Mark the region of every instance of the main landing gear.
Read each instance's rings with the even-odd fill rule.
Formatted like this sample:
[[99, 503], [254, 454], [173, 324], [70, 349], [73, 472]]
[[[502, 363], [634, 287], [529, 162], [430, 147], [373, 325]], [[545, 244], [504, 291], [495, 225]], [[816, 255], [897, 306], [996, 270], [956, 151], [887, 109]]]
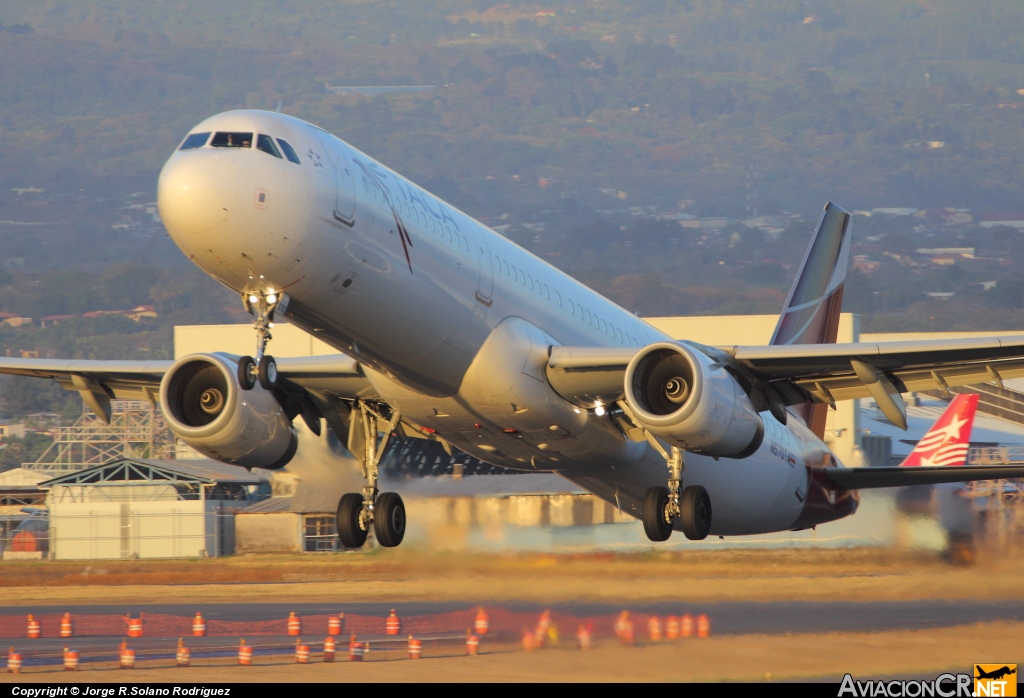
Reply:
[[689, 486], [682, 489], [683, 457], [681, 449], [673, 446], [670, 452], [659, 449], [666, 458], [666, 464], [669, 470], [668, 487], [655, 486], [648, 489], [644, 498], [642, 517], [645, 532], [651, 541], [663, 541], [669, 538], [673, 529], [674, 521], [678, 518], [685, 536], [691, 540], [701, 540], [707, 537], [711, 527], [712, 515], [710, 499], [705, 489], [701, 486]]
[[404, 504], [400, 496], [393, 492], [378, 492], [378, 466], [391, 434], [397, 426], [400, 416], [395, 409], [387, 419], [373, 406], [363, 401], [357, 401], [351, 415], [348, 447], [350, 452], [360, 460], [364, 476], [368, 482], [361, 493], [347, 493], [339, 500], [336, 523], [340, 544], [347, 548], [358, 548], [363, 545], [372, 525], [377, 542], [383, 547], [396, 547], [402, 542], [406, 528], [406, 516]]
[[265, 354], [266, 345], [272, 337], [270, 330], [273, 325], [273, 314], [280, 300], [279, 294], [270, 293], [266, 294], [251, 294], [243, 296], [246, 306], [256, 318], [253, 326], [257, 334], [257, 346], [256, 357], [244, 356], [240, 358], [238, 365], [238, 381], [243, 390], [251, 390], [258, 381], [265, 390], [272, 390], [277, 384], [278, 373], [276, 363], [273, 357]]

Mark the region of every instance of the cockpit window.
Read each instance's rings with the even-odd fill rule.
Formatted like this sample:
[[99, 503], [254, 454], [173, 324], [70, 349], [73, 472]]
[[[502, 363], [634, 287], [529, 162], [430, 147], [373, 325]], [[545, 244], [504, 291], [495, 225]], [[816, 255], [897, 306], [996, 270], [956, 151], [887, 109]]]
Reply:
[[300, 164], [299, 158], [296, 152], [288, 142], [279, 138], [277, 140], [288, 160], [296, 164]]
[[217, 132], [210, 143], [211, 147], [240, 148], [247, 148], [251, 147], [253, 136], [252, 132]]
[[278, 158], [282, 157], [272, 138], [265, 134], [259, 134], [257, 140], [257, 149], [264, 152], [272, 155]]
[[211, 132], [206, 132], [204, 133], [195, 133], [188, 136], [180, 147], [179, 150], [195, 149], [204, 146], [209, 138]]

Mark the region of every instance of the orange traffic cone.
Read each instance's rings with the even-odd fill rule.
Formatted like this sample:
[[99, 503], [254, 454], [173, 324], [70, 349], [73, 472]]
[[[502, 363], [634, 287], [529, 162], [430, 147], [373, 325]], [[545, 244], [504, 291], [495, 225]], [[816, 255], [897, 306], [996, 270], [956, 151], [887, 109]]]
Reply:
[[200, 612], [197, 612], [193, 621], [192, 628], [192, 633], [194, 637], [204, 637], [206, 634], [206, 623]]
[[323, 662], [333, 662], [335, 657], [336, 643], [335, 638], [329, 635], [324, 642], [324, 655]]
[[648, 631], [649, 637], [652, 642], [659, 642], [662, 638], [662, 628], [660, 619], [656, 616], [653, 615], [649, 617], [648, 624]]
[[27, 617], [27, 637], [30, 639], [37, 639], [41, 637], [41, 627], [40, 622], [34, 619], [33, 615], [29, 614]]
[[245, 640], [241, 638], [240, 643], [238, 657], [238, 664], [244, 666], [249, 666], [252, 662], [253, 648], [246, 644]]
[[395, 609], [392, 609], [386, 621], [386, 634], [391, 635], [395, 635], [399, 634], [401, 624], [400, 619], [396, 614]]
[[706, 638], [710, 636], [711, 629], [710, 628], [710, 622], [708, 616], [704, 614], [700, 614], [697, 619], [697, 636], [700, 638]]
[[422, 641], [415, 639], [411, 633], [408, 637], [408, 655], [410, 659], [420, 659], [422, 654]]
[[310, 651], [309, 646], [301, 643], [301, 639], [296, 641], [295, 655], [296, 663], [301, 664], [308, 664]]
[[296, 616], [294, 612], [291, 612], [287, 620], [287, 634], [290, 636], [298, 636], [301, 632], [301, 620]]
[[489, 631], [489, 617], [482, 607], [480, 607], [476, 616], [474, 626], [475, 633], [479, 636], [485, 636]]
[[119, 651], [119, 665], [121, 669], [132, 669], [135, 665], [135, 651], [127, 647], [126, 641], [122, 641]]
[[15, 652], [15, 648], [10, 646], [7, 662], [7, 669], [8, 673], [19, 674], [21, 673], [22, 661], [22, 654]]
[[589, 628], [580, 623], [576, 636], [578, 648], [582, 650], [591, 648], [592, 642], [591, 634]]
[[64, 669], [66, 671], [78, 671], [79, 663], [79, 652], [71, 650], [65, 646], [63, 655]]
[[467, 629], [466, 651], [467, 655], [474, 656], [478, 655], [479, 649], [479, 637]]
[[70, 613], [65, 613], [62, 618], [60, 626], [60, 636], [63, 638], [68, 638], [72, 637], [73, 633], [72, 619]]
[[694, 629], [693, 617], [687, 612], [681, 619], [680, 623], [681, 627], [681, 637], [686, 638], [692, 637]]
[[331, 616], [328, 620], [328, 634], [334, 636], [340, 635], [344, 629], [344, 613], [341, 613], [336, 616]]
[[674, 616], [670, 616], [666, 621], [666, 638], [670, 640], [678, 639], [680, 635], [680, 626], [679, 619]]
[[176, 665], [179, 667], [188, 667], [190, 662], [190, 648], [183, 646], [183, 639], [179, 638], [176, 654]]

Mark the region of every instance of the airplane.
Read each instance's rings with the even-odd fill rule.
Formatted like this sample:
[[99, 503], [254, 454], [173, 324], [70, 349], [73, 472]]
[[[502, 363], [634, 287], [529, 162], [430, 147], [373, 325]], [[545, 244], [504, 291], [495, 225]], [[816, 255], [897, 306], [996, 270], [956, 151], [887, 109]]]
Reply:
[[991, 679], [998, 680], [1010, 675], [1017, 673], [1016, 667], [1012, 669], [1006, 665], [990, 672], [987, 672], [976, 665], [976, 679]]
[[979, 398], [979, 394], [957, 394], [926, 434], [919, 440], [909, 455], [899, 464], [903, 467], [962, 466], [966, 464], [972, 428]]
[[[768, 346], [716, 347], [675, 340], [323, 129], [286, 114], [238, 109], [209, 117], [191, 130], [160, 170], [157, 200], [160, 216], [171, 238], [191, 261], [236, 294], [254, 318], [255, 354], [199, 353], [166, 362], [0, 358], [0, 373], [46, 377], [79, 394], [96, 415], [109, 420], [111, 398], [144, 399], [159, 405], [174, 436], [211, 459], [243, 467], [282, 468], [295, 456], [297, 416], [318, 436], [324, 422], [360, 462], [366, 486], [341, 496], [336, 513], [339, 542], [347, 548], [362, 547], [371, 528], [381, 547], [400, 545], [408, 525], [402, 498], [378, 489], [378, 465], [390, 438], [427, 439], [506, 468], [557, 473], [641, 520], [648, 538], [661, 542], [680, 530], [688, 539], [806, 529], [856, 512], [859, 489], [1024, 476], [1024, 467], [979, 468], [845, 468], [823, 441], [826, 410], [837, 401], [872, 396], [890, 421], [906, 429], [906, 410], [900, 393], [1024, 377], [1024, 336], [932, 341], [835, 344], [852, 232], [852, 215], [830, 202], [824, 208]], [[338, 350], [337, 355], [275, 359], [266, 351], [275, 318], [283, 318]]]

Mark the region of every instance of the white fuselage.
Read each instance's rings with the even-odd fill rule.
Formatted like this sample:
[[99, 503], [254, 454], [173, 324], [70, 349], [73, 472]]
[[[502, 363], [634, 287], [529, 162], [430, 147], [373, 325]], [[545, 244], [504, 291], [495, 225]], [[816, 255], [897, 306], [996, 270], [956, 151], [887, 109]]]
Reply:
[[[161, 173], [158, 195], [161, 216], [174, 241], [199, 267], [238, 293], [285, 293], [280, 312], [295, 324], [360, 362], [380, 396], [407, 420], [487, 462], [511, 468], [553, 470], [636, 515], [647, 487], [665, 483], [665, 461], [647, 444], [626, 440], [610, 418], [574, 407], [553, 392], [545, 377], [548, 346], [639, 347], [668, 338], [653, 327], [327, 132], [288, 115], [246, 110], [216, 115], [196, 126], [191, 133], [232, 133], [270, 136], [292, 145], [299, 163], [252, 147], [201, 147], [175, 151]], [[712, 534], [747, 534], [806, 527], [853, 513], [855, 496], [834, 497], [813, 471], [835, 456], [795, 417], [785, 427], [764, 412], [765, 439], [756, 453], [743, 460], [686, 455], [684, 484], [702, 484], [710, 494], [714, 513]]]

